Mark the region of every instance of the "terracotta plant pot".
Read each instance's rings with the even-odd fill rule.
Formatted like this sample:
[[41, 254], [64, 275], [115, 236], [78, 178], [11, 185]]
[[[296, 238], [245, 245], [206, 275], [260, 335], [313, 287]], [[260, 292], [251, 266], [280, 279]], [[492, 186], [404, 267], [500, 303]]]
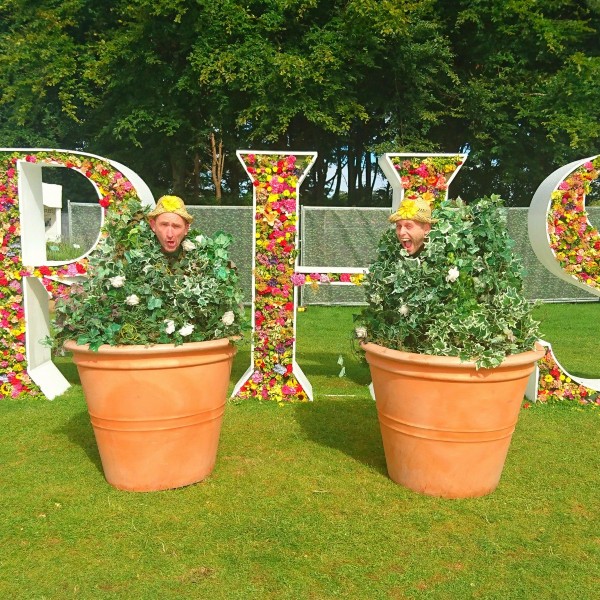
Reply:
[[180, 487], [200, 481], [209, 475], [214, 468], [235, 347], [226, 338], [212, 341], [189, 343], [178, 346], [163, 344], [151, 346], [101, 346], [97, 353], [70, 340], [64, 348], [71, 351], [80, 376], [105, 476], [109, 483], [119, 489], [135, 491], [154, 491]]
[[498, 368], [476, 370], [474, 363], [462, 362], [456, 357], [429, 356], [393, 350], [371, 343], [362, 344], [371, 371], [388, 472], [392, 480], [417, 492], [448, 498], [461, 498], [483, 496], [495, 490], [500, 478], [529, 377], [544, 352], [542, 348], [508, 357]]

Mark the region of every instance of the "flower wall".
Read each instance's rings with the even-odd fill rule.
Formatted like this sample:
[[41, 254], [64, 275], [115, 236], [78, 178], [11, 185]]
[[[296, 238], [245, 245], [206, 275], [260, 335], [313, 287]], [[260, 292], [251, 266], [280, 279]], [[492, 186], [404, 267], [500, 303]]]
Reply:
[[106, 211], [116, 207], [117, 203], [126, 202], [128, 198], [137, 197], [136, 192], [131, 182], [121, 173], [110, 165], [107, 161], [85, 156], [56, 151], [39, 151], [27, 153], [17, 151], [0, 154], [0, 323], [2, 330], [0, 337], [1, 354], [0, 361], [0, 393], [2, 398], [17, 398], [23, 394], [40, 395], [40, 390], [28, 374], [26, 356], [26, 318], [23, 300], [23, 280], [27, 277], [35, 277], [40, 279], [51, 297], [69, 293], [69, 286], [61, 283], [61, 279], [85, 276], [87, 260], [83, 258], [63, 265], [26, 265], [22, 263], [18, 179], [18, 161], [71, 168], [95, 183], [99, 196], [99, 203]]
[[295, 361], [295, 328], [296, 296], [293, 281], [297, 255], [298, 195], [301, 181], [312, 165], [317, 154], [273, 154], [257, 152], [237, 152], [254, 186], [254, 221], [253, 303], [252, 366], [233, 391], [238, 398], [255, 398], [275, 400], [279, 402], [304, 401], [311, 399], [307, 384]]
[[447, 196], [448, 186], [450, 181], [464, 162], [464, 155], [449, 156], [445, 155], [417, 156], [395, 155], [391, 154], [391, 162], [400, 179], [403, 190], [403, 201], [414, 200], [419, 197], [427, 201], [433, 209], [437, 207]]
[[590, 224], [585, 208], [585, 196], [590, 190], [590, 185], [600, 174], [600, 156], [592, 161], [587, 161], [562, 181], [552, 194], [547, 219], [547, 227], [550, 245], [556, 259], [564, 271], [593, 289], [600, 290], [600, 233]]
[[[600, 156], [586, 161], [561, 180], [551, 193], [547, 211], [547, 233], [550, 247], [555, 259], [565, 273], [577, 281], [586, 285], [591, 293], [600, 296], [600, 233], [590, 224], [585, 207], [585, 197], [590, 191], [591, 184], [600, 174]], [[565, 370], [555, 356], [550, 344], [546, 344], [546, 354], [538, 364], [539, 381], [537, 399], [542, 402], [574, 402], [582, 406], [595, 407], [600, 406], [600, 380], [597, 380], [598, 385], [586, 385]]]
[[538, 363], [539, 375], [539, 382], [537, 394], [537, 400], [543, 403], [566, 402], [574, 402], [582, 406], [596, 408], [600, 407], [600, 391], [584, 385], [563, 369], [554, 355], [551, 345], [546, 343], [546, 354]]

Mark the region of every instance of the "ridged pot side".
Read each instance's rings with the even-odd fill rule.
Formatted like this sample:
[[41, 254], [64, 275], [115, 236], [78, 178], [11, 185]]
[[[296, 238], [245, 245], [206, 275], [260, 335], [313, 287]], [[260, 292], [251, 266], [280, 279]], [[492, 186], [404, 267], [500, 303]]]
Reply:
[[78, 369], [106, 480], [119, 489], [134, 491], [151, 491], [175, 488], [201, 481], [211, 473], [215, 465], [222, 421], [235, 348], [227, 338], [213, 341], [188, 343], [178, 346], [163, 344], [151, 346], [101, 346], [96, 353], [69, 340], [64, 348], [73, 353], [73, 360]]
[[509, 356], [498, 368], [477, 370], [472, 362], [460, 362], [459, 358], [423, 355], [393, 350], [370, 343], [362, 344], [371, 371], [388, 472], [392, 480], [420, 493], [449, 498], [477, 497], [491, 493], [498, 485], [527, 384], [536, 362], [544, 355], [542, 349]]

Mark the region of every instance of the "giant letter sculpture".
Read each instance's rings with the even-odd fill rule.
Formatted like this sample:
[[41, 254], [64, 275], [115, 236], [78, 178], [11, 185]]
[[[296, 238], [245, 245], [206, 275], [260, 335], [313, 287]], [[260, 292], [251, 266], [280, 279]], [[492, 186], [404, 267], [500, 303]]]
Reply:
[[279, 401], [312, 400], [312, 388], [296, 361], [296, 321], [297, 291], [291, 282], [297, 260], [298, 195], [301, 183], [314, 163], [317, 155], [313, 152], [297, 152], [293, 154], [267, 152], [238, 151], [237, 154], [252, 182], [254, 189], [253, 256], [252, 291], [252, 336], [251, 365], [234, 388], [233, 395], [242, 398], [254, 397]]
[[[600, 233], [590, 224], [585, 207], [585, 195], [589, 192], [591, 182], [600, 175], [600, 157], [594, 156], [565, 165], [548, 176], [535, 192], [528, 214], [528, 227], [530, 242], [539, 260], [551, 273], [573, 285], [585, 289], [596, 296], [600, 296]], [[542, 341], [546, 348], [546, 355], [538, 364], [535, 374], [535, 386], [528, 389], [528, 397], [533, 400], [548, 401], [572, 400], [586, 406], [600, 401], [600, 379], [587, 379], [573, 376], [564, 369], [555, 356], [550, 344]]]
[[0, 392], [2, 396], [15, 398], [25, 393], [36, 394], [40, 390], [49, 400], [65, 391], [70, 385], [51, 360], [50, 350], [39, 343], [49, 334], [48, 294], [66, 293], [65, 284], [70, 284], [86, 272], [86, 257], [64, 262], [47, 260], [43, 203], [42, 169], [46, 167], [67, 167], [80, 173], [90, 181], [96, 190], [100, 205], [106, 210], [118, 210], [120, 205], [132, 198], [139, 198], [143, 204], [154, 205], [154, 200], [146, 184], [132, 171], [120, 163], [87, 153], [62, 150], [20, 149], [0, 149], [0, 269], [0, 323], [2, 327], [2, 359], [0, 363]]

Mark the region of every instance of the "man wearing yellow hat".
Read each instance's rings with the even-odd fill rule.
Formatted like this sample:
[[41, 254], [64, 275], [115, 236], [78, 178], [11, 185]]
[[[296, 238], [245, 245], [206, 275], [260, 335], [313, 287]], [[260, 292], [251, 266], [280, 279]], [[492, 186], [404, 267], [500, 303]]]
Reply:
[[155, 234], [164, 252], [170, 255], [177, 253], [182, 242], [189, 230], [193, 217], [187, 211], [182, 199], [176, 196], [167, 195], [160, 198], [157, 203], [155, 208], [148, 214], [148, 218], [151, 229]]
[[431, 218], [431, 209], [429, 203], [419, 196], [415, 199], [404, 199], [396, 212], [389, 217], [389, 221], [396, 224], [396, 234], [400, 242], [409, 255], [414, 256], [418, 255], [424, 246], [427, 235], [431, 229], [431, 224], [438, 221]]

